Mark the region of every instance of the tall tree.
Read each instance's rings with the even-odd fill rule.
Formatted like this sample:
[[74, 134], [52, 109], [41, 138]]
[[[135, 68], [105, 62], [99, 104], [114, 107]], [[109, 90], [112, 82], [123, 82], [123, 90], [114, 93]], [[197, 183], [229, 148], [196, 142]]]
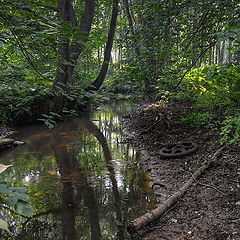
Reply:
[[59, 40], [58, 59], [56, 77], [54, 82], [55, 86], [59, 83], [67, 84], [72, 83], [73, 79], [74, 70], [76, 66], [77, 61], [83, 49], [89, 35], [91, 28], [93, 20], [94, 14], [95, 0], [85, 0], [85, 9], [78, 26], [78, 21], [76, 13], [74, 8], [70, 0], [58, 0], [58, 6], [57, 8], [59, 12], [59, 16], [62, 23], [62, 28], [66, 30], [65, 26], [70, 27], [71, 25], [74, 31], [72, 42], [70, 40], [66, 35], [64, 31], [59, 34]]
[[110, 57], [111, 59], [111, 54], [113, 43], [115, 32], [117, 22], [118, 10], [118, 0], [113, 0], [112, 16], [111, 19], [110, 26], [108, 34], [108, 37], [106, 45], [104, 54], [104, 58], [102, 66], [100, 71], [96, 79], [92, 84], [93, 88], [91, 86], [90, 89], [93, 89], [98, 90], [101, 86], [106, 76], [109, 65]]

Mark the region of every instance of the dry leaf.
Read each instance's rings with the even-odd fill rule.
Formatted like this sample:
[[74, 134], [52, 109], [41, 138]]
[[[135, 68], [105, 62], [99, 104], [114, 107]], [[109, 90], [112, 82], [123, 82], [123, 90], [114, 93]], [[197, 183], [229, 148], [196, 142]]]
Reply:
[[13, 165], [6, 165], [0, 164], [0, 173], [1, 173], [7, 169], [9, 167]]

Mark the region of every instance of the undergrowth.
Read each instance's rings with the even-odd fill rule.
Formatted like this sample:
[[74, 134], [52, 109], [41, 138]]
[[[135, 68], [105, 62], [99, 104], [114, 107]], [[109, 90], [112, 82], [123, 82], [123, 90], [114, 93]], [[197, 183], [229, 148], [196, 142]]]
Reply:
[[[72, 115], [77, 114], [75, 110], [86, 105], [87, 99], [93, 99], [93, 94], [85, 92], [82, 87], [77, 84], [66, 86], [61, 85], [57, 86], [57, 90], [53, 91], [51, 83], [45, 81], [39, 82], [33, 82], [22, 80], [24, 81], [13, 81], [3, 82], [0, 85], [0, 117], [0, 124], [4, 125], [8, 125], [12, 123], [16, 123], [20, 122], [28, 117], [28, 119], [32, 119], [34, 121], [39, 120], [45, 123], [48, 127], [52, 128], [56, 124], [56, 120], [60, 120], [62, 115]], [[55, 100], [53, 100], [57, 97], [64, 98], [67, 104], [61, 109], [56, 111], [54, 105]], [[42, 116], [38, 119], [33, 119], [39, 114]]]
[[30, 115], [31, 117], [32, 111], [32, 107], [35, 102], [43, 100], [47, 97], [52, 95], [52, 94], [48, 85], [43, 83], [39, 84], [34, 84], [24, 81], [12, 81], [8, 82], [3, 82], [0, 86], [0, 103], [1, 109], [0, 107], [1, 124], [8, 124], [20, 118], [24, 115]]
[[[240, 95], [240, 66], [234, 66], [232, 63], [227, 65], [217, 66], [208, 66], [201, 69], [193, 69], [187, 74], [182, 84], [182, 91], [175, 96], [176, 98], [189, 99], [195, 103], [195, 107], [205, 111], [195, 112], [193, 111], [182, 117], [182, 122], [199, 127], [204, 126], [217, 131], [221, 137], [220, 144], [229, 143], [240, 143], [240, 101], [239, 103]], [[220, 111], [212, 111], [215, 109], [220, 109]], [[224, 115], [218, 116], [219, 113], [223, 113]]]

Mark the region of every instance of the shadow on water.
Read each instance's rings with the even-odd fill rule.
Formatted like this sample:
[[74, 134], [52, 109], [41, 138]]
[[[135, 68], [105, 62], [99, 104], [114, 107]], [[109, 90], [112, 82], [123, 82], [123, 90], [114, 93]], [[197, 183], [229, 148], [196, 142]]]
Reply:
[[17, 137], [27, 144], [16, 148], [1, 157], [0, 162], [4, 164], [14, 164], [1, 177], [12, 185], [17, 186], [27, 186], [30, 200], [35, 209], [34, 217], [28, 219], [17, 216], [2, 209], [1, 217], [10, 223], [11, 237], [5, 239], [64, 239], [68, 240], [83, 239], [117, 239], [121, 240], [126, 239], [126, 222], [153, 208], [155, 203], [148, 176], [139, 164], [140, 153], [129, 143], [125, 141], [121, 117], [130, 113], [134, 110], [126, 103], [105, 105], [89, 116], [71, 119], [59, 124], [53, 131], [41, 126], [33, 126], [22, 129]]

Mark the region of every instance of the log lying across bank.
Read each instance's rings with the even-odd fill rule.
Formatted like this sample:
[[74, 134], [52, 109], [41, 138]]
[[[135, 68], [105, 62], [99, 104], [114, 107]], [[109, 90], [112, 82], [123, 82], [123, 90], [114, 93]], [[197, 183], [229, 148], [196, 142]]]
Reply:
[[15, 139], [9, 138], [3, 138], [1, 139], [0, 140], [0, 150], [2, 150], [8, 148], [13, 147], [24, 144], [24, 142], [13, 140]]
[[133, 221], [129, 222], [127, 229], [129, 233], [133, 233], [136, 232], [144, 227], [154, 221], [161, 216], [172, 207], [175, 205], [179, 198], [180, 198], [185, 195], [187, 191], [192, 185], [205, 171], [207, 169], [208, 169], [211, 164], [219, 155], [226, 147], [227, 146], [223, 146], [215, 152], [215, 153], [210, 160], [205, 162], [201, 167], [197, 169], [189, 180], [176, 192], [172, 195], [165, 201], [156, 208], [153, 210], [148, 212], [140, 217], [133, 220]]

